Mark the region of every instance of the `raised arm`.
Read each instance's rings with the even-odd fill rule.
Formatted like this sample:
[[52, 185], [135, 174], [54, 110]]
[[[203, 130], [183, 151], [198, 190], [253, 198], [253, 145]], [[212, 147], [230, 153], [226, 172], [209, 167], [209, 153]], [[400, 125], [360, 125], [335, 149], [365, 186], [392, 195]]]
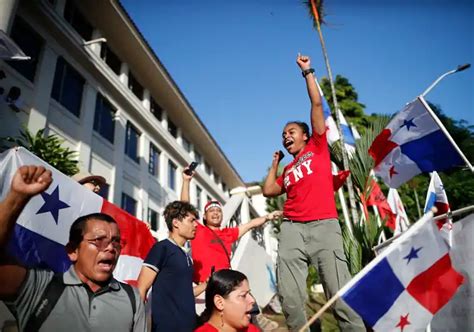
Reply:
[[239, 239], [249, 231], [254, 228], [261, 226], [267, 222], [267, 221], [272, 220], [281, 216], [282, 216], [282, 211], [277, 210], [272, 212], [265, 216], [259, 217], [253, 219], [247, 223], [243, 224], [238, 227], [239, 231], [238, 239], [239, 237]]
[[185, 168], [183, 171], [182, 176], [182, 186], [180, 200], [186, 202], [190, 203], [190, 183], [195, 173], [195, 171], [193, 171], [191, 175], [186, 174], [185, 171], [189, 168]]
[[15, 263], [6, 253], [6, 247], [17, 219], [25, 206], [33, 196], [46, 190], [52, 182], [51, 172], [40, 166], [22, 166], [16, 172], [12, 180], [11, 187], [4, 200], [0, 204], [0, 300], [10, 299], [14, 299], [26, 275], [26, 268]]
[[272, 197], [277, 196], [283, 193], [283, 188], [278, 185], [276, 181], [277, 177], [277, 173], [279, 164], [279, 156], [278, 151], [273, 154], [272, 164], [270, 168], [262, 189], [262, 192], [265, 197]]
[[325, 124], [323, 111], [322, 106], [321, 97], [315, 80], [314, 69], [311, 68], [310, 57], [298, 54], [297, 59], [297, 63], [300, 68], [305, 76], [306, 85], [311, 104], [311, 118], [312, 132], [320, 135], [324, 133], [326, 129]]

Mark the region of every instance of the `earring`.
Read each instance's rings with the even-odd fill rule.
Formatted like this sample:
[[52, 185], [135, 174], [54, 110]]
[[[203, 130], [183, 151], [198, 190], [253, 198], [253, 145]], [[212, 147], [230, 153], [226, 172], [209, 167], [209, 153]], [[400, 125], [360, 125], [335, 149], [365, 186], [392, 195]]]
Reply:
[[220, 314], [221, 322], [221, 328], [225, 327], [224, 326], [223, 312], [221, 310]]

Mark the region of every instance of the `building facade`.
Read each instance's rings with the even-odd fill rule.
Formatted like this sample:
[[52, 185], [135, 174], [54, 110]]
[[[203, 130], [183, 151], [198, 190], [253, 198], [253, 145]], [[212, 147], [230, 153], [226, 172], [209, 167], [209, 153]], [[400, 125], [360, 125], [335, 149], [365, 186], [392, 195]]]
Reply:
[[168, 233], [161, 214], [165, 205], [179, 197], [182, 169], [193, 161], [199, 161], [197, 174], [191, 186], [191, 202], [201, 210], [207, 200], [216, 199], [224, 203], [229, 199], [229, 189], [245, 186], [242, 180], [142, 35], [124, 9], [117, 0], [36, 0], [6, 0], [0, 9], [4, 18], [3, 28], [31, 59], [30, 61], [6, 61], [1, 63], [0, 87], [3, 95], [0, 107], [0, 136], [17, 135], [24, 125], [33, 133], [43, 128], [46, 135], [55, 134], [64, 139], [64, 145], [78, 152], [80, 170], [104, 176], [108, 182], [102, 193], [104, 197], [144, 221], [149, 222], [159, 239]]

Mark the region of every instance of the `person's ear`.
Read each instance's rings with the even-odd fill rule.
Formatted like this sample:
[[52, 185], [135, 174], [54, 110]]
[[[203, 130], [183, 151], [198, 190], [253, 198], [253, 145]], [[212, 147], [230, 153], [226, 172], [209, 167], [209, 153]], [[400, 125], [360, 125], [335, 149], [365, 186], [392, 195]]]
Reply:
[[303, 132], [304, 141], [307, 141], [308, 139], [308, 133]]
[[79, 246], [75, 246], [70, 242], [68, 242], [65, 248], [66, 250], [66, 252], [69, 258], [73, 263], [77, 261], [78, 257]]
[[223, 297], [219, 295], [215, 295], [214, 298], [214, 306], [220, 311], [224, 310], [224, 299]]
[[180, 224], [181, 223], [179, 219], [175, 218], [172, 220], [172, 224], [173, 228], [174, 228], [178, 229]]

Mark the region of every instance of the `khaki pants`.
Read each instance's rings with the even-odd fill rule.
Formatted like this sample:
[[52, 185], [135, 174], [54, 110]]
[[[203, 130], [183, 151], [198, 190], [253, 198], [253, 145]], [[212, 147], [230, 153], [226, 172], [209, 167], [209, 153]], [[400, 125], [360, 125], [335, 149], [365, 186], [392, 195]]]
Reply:
[[[279, 294], [287, 324], [291, 331], [296, 331], [306, 323], [305, 304], [307, 299], [306, 282], [309, 263], [316, 267], [328, 301], [351, 278], [346, 264], [346, 260], [343, 248], [341, 230], [337, 219], [326, 219], [307, 223], [300, 223], [285, 221], [281, 224], [281, 231], [279, 235], [279, 251], [277, 271]], [[363, 323], [359, 316], [342, 301], [338, 299], [334, 306], [334, 314], [342, 331], [366, 331]]]

